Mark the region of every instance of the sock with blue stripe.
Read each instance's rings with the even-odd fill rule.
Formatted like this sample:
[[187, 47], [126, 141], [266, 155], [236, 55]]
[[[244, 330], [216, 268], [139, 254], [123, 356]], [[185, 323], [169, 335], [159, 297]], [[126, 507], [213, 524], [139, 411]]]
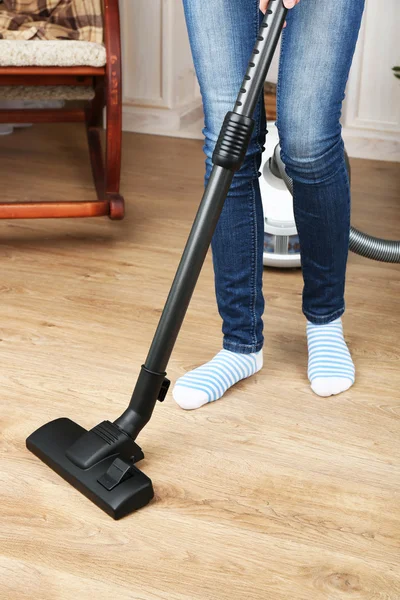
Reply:
[[196, 409], [206, 404], [214, 401], [222, 397], [227, 390], [242, 379], [249, 377], [259, 371], [263, 365], [263, 361], [262, 350], [257, 353], [249, 354], [240, 354], [223, 349], [210, 361], [203, 365], [189, 372], [177, 380], [173, 392], [173, 397], [180, 407], [187, 410]]
[[309, 358], [308, 367], [308, 377], [310, 381], [312, 390], [318, 395], [325, 397], [338, 394], [347, 390], [354, 384], [355, 378], [355, 368], [348, 348], [344, 339], [342, 323], [340, 318], [330, 323], [323, 325], [317, 325], [307, 322], [307, 338]]

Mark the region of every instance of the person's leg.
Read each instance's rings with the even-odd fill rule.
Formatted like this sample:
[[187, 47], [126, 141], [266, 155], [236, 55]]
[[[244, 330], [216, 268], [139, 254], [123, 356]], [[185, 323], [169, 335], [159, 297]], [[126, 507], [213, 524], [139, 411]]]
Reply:
[[309, 377], [314, 391], [320, 395], [332, 395], [348, 389], [354, 381], [354, 366], [343, 338], [341, 317], [345, 310], [344, 295], [350, 224], [350, 195], [348, 174], [346, 170], [340, 120], [344, 92], [359, 30], [365, 0], [304, 0], [288, 13], [287, 26], [283, 34], [278, 87], [278, 125], [283, 159], [287, 172], [294, 181], [294, 210], [300, 242], [303, 275], [304, 279], [303, 310], [308, 322], [307, 331], [309, 350]]
[[[195, 408], [221, 397], [229, 386], [261, 369], [262, 363], [263, 329], [262, 315], [265, 306], [262, 292], [263, 254], [263, 214], [258, 179], [258, 173], [265, 134], [265, 113], [261, 97], [255, 116], [256, 125], [247, 156], [241, 170], [236, 173], [213, 238], [212, 247], [216, 294], [219, 312], [223, 322], [223, 349], [212, 361], [179, 379], [173, 391], [174, 398], [183, 408]], [[203, 100], [205, 115], [205, 125], [206, 183], [212, 170], [212, 155], [225, 115], [234, 106], [260, 26], [259, 0], [243, 0], [231, 2], [224, 0], [183, 0], [192, 52]]]

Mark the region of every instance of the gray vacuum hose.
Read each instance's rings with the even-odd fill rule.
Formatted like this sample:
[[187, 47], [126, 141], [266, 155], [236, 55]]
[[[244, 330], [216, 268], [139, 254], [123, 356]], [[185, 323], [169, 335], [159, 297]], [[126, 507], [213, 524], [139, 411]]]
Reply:
[[[400, 263], [400, 241], [387, 240], [371, 236], [351, 227], [350, 232], [350, 240], [349, 247], [351, 251], [364, 257], [382, 262], [393, 263]], [[286, 172], [285, 167], [280, 155], [280, 146], [277, 145], [270, 163], [271, 172], [283, 180], [292, 196], [293, 196], [293, 182]], [[347, 154], [345, 154], [347, 167], [350, 175], [350, 166]]]

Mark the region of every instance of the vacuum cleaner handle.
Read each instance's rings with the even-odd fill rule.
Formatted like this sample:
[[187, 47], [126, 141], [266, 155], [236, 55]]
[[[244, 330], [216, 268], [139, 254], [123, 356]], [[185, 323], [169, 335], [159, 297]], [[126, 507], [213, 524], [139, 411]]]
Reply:
[[263, 92], [265, 82], [286, 18], [287, 10], [283, 4], [282, 0], [270, 0], [269, 5], [260, 29], [254, 49], [234, 108], [235, 113], [249, 117], [252, 117], [257, 105], [260, 96]]
[[264, 84], [286, 18], [287, 10], [284, 6], [282, 0], [270, 0], [242, 85], [232, 112], [227, 113], [213, 156], [214, 166], [200, 205], [146, 360], [143, 366], [133, 393], [129, 407], [115, 423], [135, 439], [140, 430], [149, 421], [157, 399], [164, 399], [169, 383], [165, 378], [165, 371], [194, 290], [235, 172], [241, 167], [247, 151], [254, 125], [253, 114], [263, 91]]

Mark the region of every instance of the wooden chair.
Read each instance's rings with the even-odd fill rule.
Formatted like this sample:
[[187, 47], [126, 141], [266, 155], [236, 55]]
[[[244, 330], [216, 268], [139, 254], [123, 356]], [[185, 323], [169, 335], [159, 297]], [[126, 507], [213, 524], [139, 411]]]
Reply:
[[[0, 110], [0, 123], [84, 122], [86, 126], [91, 165], [97, 197], [97, 201], [29, 202], [0, 202], [0, 219], [32, 218], [89, 217], [108, 215], [111, 219], [122, 219], [124, 215], [124, 200], [119, 193], [121, 161], [122, 110], [120, 25], [118, 0], [104, 0], [104, 40], [105, 50], [101, 47], [104, 54], [104, 65], [96, 67], [80, 66], [55, 67], [51, 66], [0, 66], [0, 86], [81, 86], [90, 87], [92, 99], [83, 103], [83, 108], [41, 109], [26, 109]], [[106, 147], [104, 161], [99, 132], [103, 124], [103, 111], [106, 105]], [[83, 43], [79, 42], [59, 41], [60, 44]], [[48, 44], [42, 41], [35, 44]]]

